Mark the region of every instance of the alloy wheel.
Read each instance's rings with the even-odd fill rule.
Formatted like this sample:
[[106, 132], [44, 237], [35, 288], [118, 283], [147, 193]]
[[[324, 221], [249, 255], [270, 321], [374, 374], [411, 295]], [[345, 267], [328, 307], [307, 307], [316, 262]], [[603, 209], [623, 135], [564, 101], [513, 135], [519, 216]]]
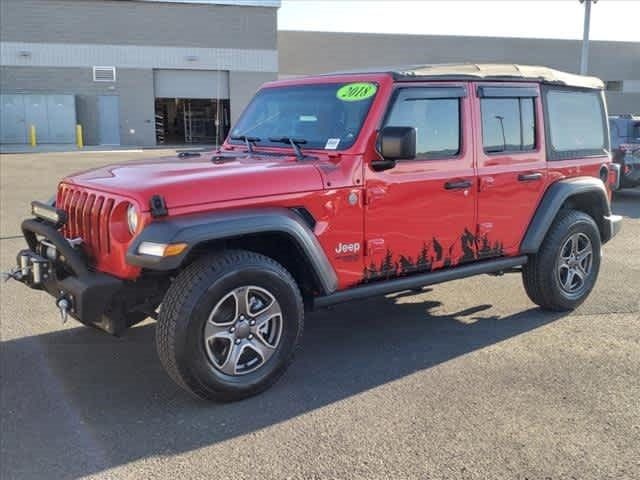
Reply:
[[590, 239], [585, 233], [575, 233], [569, 236], [561, 247], [557, 264], [556, 274], [560, 287], [566, 294], [573, 295], [579, 294], [585, 287], [592, 270], [593, 262], [593, 247]]
[[241, 286], [228, 293], [215, 305], [204, 327], [204, 345], [208, 358], [215, 368], [226, 375], [235, 376], [247, 374], [255, 371], [264, 365], [275, 352], [280, 342], [283, 325], [282, 310], [274, 295], [264, 288], [253, 286]]

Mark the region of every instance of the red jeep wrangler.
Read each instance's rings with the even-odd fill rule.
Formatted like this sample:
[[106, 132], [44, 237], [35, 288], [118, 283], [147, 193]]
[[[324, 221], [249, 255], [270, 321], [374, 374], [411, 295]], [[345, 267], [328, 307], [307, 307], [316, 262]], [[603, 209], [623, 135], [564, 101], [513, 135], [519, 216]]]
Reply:
[[272, 385], [285, 371], [300, 341], [305, 310], [482, 274], [521, 271], [526, 292], [542, 308], [562, 311], [576, 308], [594, 288], [601, 261], [601, 246], [619, 232], [621, 218], [610, 213], [610, 190], [620, 174], [610, 160], [607, 116], [601, 80], [541, 68], [510, 65], [436, 65], [385, 71], [335, 74], [268, 83], [258, 92], [219, 151], [114, 165], [70, 176], [60, 183], [55, 202], [31, 204], [34, 217], [21, 223], [28, 248], [19, 252], [12, 276], [32, 288], [48, 291], [64, 314], [117, 335], [148, 316], [157, 318], [156, 340], [159, 357], [171, 377], [186, 390], [206, 399], [229, 401], [253, 395]]

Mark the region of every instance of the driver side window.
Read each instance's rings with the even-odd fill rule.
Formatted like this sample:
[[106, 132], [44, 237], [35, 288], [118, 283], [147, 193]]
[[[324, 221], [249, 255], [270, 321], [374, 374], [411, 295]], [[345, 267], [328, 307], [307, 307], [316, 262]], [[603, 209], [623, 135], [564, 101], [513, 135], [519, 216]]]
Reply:
[[405, 88], [398, 91], [393, 105], [387, 116], [384, 126], [407, 126], [416, 128], [416, 159], [439, 159], [453, 157], [460, 153], [460, 98], [434, 98], [429, 89], [421, 88]]

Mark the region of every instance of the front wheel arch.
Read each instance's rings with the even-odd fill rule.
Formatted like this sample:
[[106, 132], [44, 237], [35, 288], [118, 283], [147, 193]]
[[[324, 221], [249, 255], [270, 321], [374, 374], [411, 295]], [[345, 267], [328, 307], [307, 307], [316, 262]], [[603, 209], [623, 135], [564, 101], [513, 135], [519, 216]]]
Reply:
[[[303, 261], [309, 265], [308, 270], [317, 282], [319, 292], [326, 294], [334, 293], [338, 286], [338, 277], [312, 228], [301, 215], [287, 208], [273, 207], [248, 210], [233, 210], [184, 216], [178, 216], [149, 224], [134, 239], [127, 250], [126, 259], [128, 264], [152, 271], [178, 271], [204, 252], [216, 251], [227, 246], [235, 247], [257, 251], [255, 245], [260, 243], [261, 239], [277, 237], [286, 241], [292, 248], [291, 252], [299, 252]], [[139, 248], [143, 241], [162, 244], [185, 243], [188, 247], [179, 255], [164, 257], [156, 257], [139, 253]], [[274, 256], [273, 252], [266, 252], [267, 256]]]

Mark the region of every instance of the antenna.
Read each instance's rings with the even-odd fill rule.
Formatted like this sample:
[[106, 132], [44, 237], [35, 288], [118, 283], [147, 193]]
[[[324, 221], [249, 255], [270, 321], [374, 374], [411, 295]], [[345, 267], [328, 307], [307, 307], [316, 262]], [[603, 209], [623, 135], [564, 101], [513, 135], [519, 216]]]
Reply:
[[217, 79], [217, 88], [216, 111], [216, 118], [214, 126], [215, 126], [215, 143], [216, 151], [219, 150], [219, 145], [220, 127], [221, 123], [220, 120], [220, 106], [221, 100], [220, 96], [221, 90], [221, 77], [220, 62], [218, 62]]

